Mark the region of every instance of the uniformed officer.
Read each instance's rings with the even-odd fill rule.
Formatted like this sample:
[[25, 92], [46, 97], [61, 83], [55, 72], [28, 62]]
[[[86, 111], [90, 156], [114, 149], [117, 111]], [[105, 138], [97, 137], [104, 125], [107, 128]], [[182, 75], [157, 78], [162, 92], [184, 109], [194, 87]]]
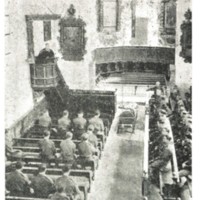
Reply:
[[104, 125], [103, 121], [100, 117], [100, 111], [98, 110], [96, 110], [94, 116], [94, 117], [89, 120], [89, 126], [90, 124], [94, 126], [96, 134], [99, 135], [104, 135]]
[[51, 124], [51, 116], [50, 118], [49, 113], [47, 110], [43, 115], [42, 112], [38, 120], [39, 126], [44, 129], [49, 128]]
[[63, 186], [61, 186], [57, 188], [56, 193], [53, 194], [50, 199], [53, 200], [70, 200], [70, 197], [66, 195], [66, 192], [65, 194]]
[[172, 157], [173, 153], [172, 155], [172, 150], [170, 145], [171, 137], [170, 137], [167, 135], [162, 135], [162, 144], [160, 145], [160, 149], [158, 158], [153, 161], [154, 162], [150, 164], [150, 170], [154, 176], [156, 174], [160, 171], [158, 170], [162, 170], [164, 171], [166, 167], [167, 167], [169, 162], [171, 161]]
[[90, 124], [87, 129], [88, 139], [89, 143], [90, 142], [96, 149], [98, 145], [98, 140], [96, 135], [94, 133], [94, 126], [91, 124]]
[[16, 170], [7, 175], [6, 180], [6, 189], [11, 192], [10, 193], [11, 196], [25, 196], [30, 195], [31, 190], [30, 189], [30, 184], [31, 182], [27, 176], [22, 172], [23, 168], [23, 164], [22, 163], [18, 161], [16, 164]]
[[33, 188], [34, 192], [34, 197], [43, 198], [48, 198], [49, 194], [51, 194], [55, 192], [55, 186], [53, 180], [45, 174], [46, 170], [46, 166], [45, 164], [41, 164], [38, 168], [38, 174], [35, 176], [33, 178], [30, 186]]
[[50, 132], [47, 130], [45, 130], [44, 133], [44, 139], [39, 141], [39, 147], [41, 150], [41, 157], [44, 163], [45, 162], [47, 163], [50, 164], [50, 162], [56, 158], [56, 150], [55, 145], [53, 141], [49, 139], [50, 135]]
[[69, 118], [69, 112], [66, 110], [63, 111], [63, 115], [58, 121], [58, 128], [61, 132], [65, 132], [66, 134], [66, 132], [71, 130], [71, 120]]
[[76, 146], [72, 140], [73, 134], [71, 132], [67, 132], [66, 135], [66, 139], [61, 142], [60, 145], [61, 152], [61, 156], [64, 162], [65, 162], [72, 166], [74, 163], [75, 158], [75, 154]]
[[81, 135], [85, 132], [87, 123], [87, 120], [83, 117], [84, 115], [83, 111], [81, 109], [77, 114], [77, 118], [73, 119], [74, 130], [74, 134], [77, 139], [80, 139]]
[[96, 154], [96, 148], [94, 148], [94, 147], [88, 140], [88, 135], [89, 134], [85, 133], [81, 136], [81, 141], [78, 145], [77, 147], [78, 149], [80, 158], [87, 160], [93, 160], [93, 156], [95, 152]]
[[60, 177], [55, 181], [55, 185], [57, 190], [62, 187], [63, 187], [65, 194], [70, 197], [70, 200], [72, 199], [73, 200], [82, 200], [81, 193], [79, 189], [77, 184], [76, 183], [69, 175], [69, 168], [68, 166], [64, 166], [63, 171], [63, 176]]

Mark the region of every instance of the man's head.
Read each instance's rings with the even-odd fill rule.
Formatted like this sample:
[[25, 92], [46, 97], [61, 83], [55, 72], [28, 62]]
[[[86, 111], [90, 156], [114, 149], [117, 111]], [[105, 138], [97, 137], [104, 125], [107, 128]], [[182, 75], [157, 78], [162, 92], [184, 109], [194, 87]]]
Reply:
[[79, 110], [77, 114], [79, 118], [80, 117], [83, 117], [84, 113], [83, 110]]
[[160, 119], [165, 119], [166, 118], [166, 114], [167, 114], [166, 110], [162, 109], [159, 110], [159, 115]]
[[172, 138], [168, 135], [162, 135], [162, 143], [165, 144], [169, 144], [169, 142], [170, 142]]
[[87, 141], [88, 139], [88, 135], [89, 134], [85, 133], [81, 135], [81, 140], [83, 141]]
[[23, 166], [23, 163], [19, 161], [16, 163], [16, 169], [18, 170], [22, 170]]
[[50, 136], [50, 131], [49, 130], [45, 130], [43, 134], [44, 136], [44, 138], [49, 138]]
[[90, 132], [94, 132], [95, 127], [93, 127], [95, 126], [91, 124], [87, 127], [87, 131]]
[[99, 109], [95, 110], [95, 115], [96, 117], [100, 117], [100, 113], [101, 114]]
[[69, 115], [69, 114], [68, 110], [64, 110], [63, 112], [63, 116], [64, 116], [68, 117]]
[[161, 134], [164, 135], [169, 135], [169, 129], [165, 127], [161, 129]]
[[159, 87], [160, 86], [160, 82], [158, 80], [155, 85], [157, 86], [155, 87]]
[[72, 139], [73, 135], [71, 132], [66, 132], [66, 137], [64, 138], [68, 139]]
[[65, 165], [62, 169], [63, 174], [64, 174], [68, 173], [70, 169], [68, 165]]
[[47, 51], [51, 49], [50, 48], [49, 43], [45, 43], [45, 48]]
[[38, 173], [42, 173], [46, 171], [46, 164], [41, 164], [38, 168]]
[[56, 191], [59, 193], [63, 193], [64, 191], [64, 187], [60, 185], [56, 188]]

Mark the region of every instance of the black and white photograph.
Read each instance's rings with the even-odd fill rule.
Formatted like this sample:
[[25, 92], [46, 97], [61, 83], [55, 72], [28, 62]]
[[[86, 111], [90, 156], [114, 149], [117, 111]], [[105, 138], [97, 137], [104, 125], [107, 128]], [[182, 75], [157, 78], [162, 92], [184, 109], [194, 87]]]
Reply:
[[2, 164], [5, 180], [1, 186], [5, 200], [190, 200], [194, 200], [192, 183], [193, 179], [193, 109], [193, 84], [192, 31], [193, 13], [192, 0], [4, 0], [4, 30], [3, 39], [5, 47], [3, 55], [4, 63], [2, 67], [4, 71], [4, 117], [2, 133], [5, 143], [1, 146], [5, 151]]

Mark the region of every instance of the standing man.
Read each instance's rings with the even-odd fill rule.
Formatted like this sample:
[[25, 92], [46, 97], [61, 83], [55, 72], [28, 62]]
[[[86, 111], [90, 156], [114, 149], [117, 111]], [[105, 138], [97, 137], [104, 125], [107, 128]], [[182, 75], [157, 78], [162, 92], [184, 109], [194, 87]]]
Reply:
[[39, 63], [43, 64], [44, 63], [52, 62], [54, 58], [54, 54], [53, 50], [50, 49], [49, 43], [46, 43], [45, 46], [45, 48], [40, 51], [38, 56], [36, 58], [36, 62]]
[[154, 91], [154, 94], [157, 98], [157, 96], [161, 96], [163, 94], [163, 90], [162, 86], [161, 86], [159, 81], [157, 81], [154, 87], [152, 87], [146, 90], [147, 91]]
[[63, 176], [58, 178], [55, 182], [56, 189], [58, 190], [59, 188], [63, 188], [66, 195], [70, 197], [70, 199], [77, 200], [83, 200], [82, 196], [81, 198], [81, 193], [79, 189], [77, 184], [76, 183], [69, 175], [69, 168], [70, 167], [66, 166], [63, 169]]
[[73, 119], [74, 131], [75, 137], [78, 139], [80, 139], [81, 135], [85, 132], [86, 128], [87, 120], [83, 117], [84, 115], [83, 111], [81, 109], [77, 114], [77, 118]]
[[56, 150], [54, 142], [49, 139], [50, 137], [50, 132], [47, 130], [45, 130], [44, 133], [44, 139], [39, 141], [39, 147], [41, 150], [41, 157], [43, 161], [44, 162], [50, 164], [52, 160], [56, 159]]
[[73, 134], [71, 132], [67, 132], [66, 135], [66, 139], [61, 142], [60, 145], [61, 152], [61, 156], [64, 162], [68, 164], [69, 166], [73, 166], [75, 159], [75, 154], [76, 146], [72, 140]]

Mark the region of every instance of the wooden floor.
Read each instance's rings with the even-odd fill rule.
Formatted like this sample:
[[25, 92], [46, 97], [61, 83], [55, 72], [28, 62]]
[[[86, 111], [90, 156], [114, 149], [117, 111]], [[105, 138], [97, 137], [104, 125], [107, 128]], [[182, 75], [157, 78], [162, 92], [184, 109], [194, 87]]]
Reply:
[[[112, 125], [110, 135], [106, 144], [103, 156], [98, 170], [97, 171], [96, 176], [91, 192], [89, 196], [89, 200], [138, 200], [142, 199], [142, 195], [141, 188], [142, 183], [143, 145], [144, 123], [144, 106], [140, 105], [139, 108], [139, 116], [137, 121], [135, 134], [126, 133], [118, 135], [116, 134], [117, 128], [118, 117], [116, 116]], [[116, 114], [119, 115], [120, 111]]]

